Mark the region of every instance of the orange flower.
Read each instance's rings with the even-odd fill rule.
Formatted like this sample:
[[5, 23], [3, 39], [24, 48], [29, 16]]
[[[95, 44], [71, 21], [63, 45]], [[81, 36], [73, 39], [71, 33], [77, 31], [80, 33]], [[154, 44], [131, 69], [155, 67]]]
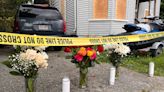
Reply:
[[87, 48], [81, 47], [79, 51], [78, 52], [79, 55], [85, 56], [87, 54], [86, 49]]
[[86, 48], [82, 47], [79, 49], [83, 51], [84, 50], [86, 50]]

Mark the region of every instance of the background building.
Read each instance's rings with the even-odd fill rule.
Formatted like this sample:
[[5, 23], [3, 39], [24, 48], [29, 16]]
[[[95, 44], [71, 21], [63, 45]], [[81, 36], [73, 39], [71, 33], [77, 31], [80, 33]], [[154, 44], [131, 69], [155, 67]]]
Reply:
[[70, 34], [76, 34], [79, 36], [90, 36], [95, 35], [104, 36], [106, 35], [117, 34], [125, 31], [122, 28], [124, 24], [129, 23], [134, 23], [134, 19], [136, 18], [140, 18], [151, 15], [154, 16], [159, 16], [160, 6], [160, 4], [161, 0], [50, 0], [50, 4], [53, 6], [57, 7], [61, 12], [65, 19], [67, 24], [67, 33]]

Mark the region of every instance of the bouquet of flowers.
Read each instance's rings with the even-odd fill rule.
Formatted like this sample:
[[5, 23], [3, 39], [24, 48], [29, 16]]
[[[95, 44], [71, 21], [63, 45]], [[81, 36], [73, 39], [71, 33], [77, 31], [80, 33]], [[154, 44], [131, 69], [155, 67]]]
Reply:
[[104, 45], [104, 49], [108, 51], [108, 55], [110, 58], [110, 62], [111, 60], [112, 65], [116, 67], [116, 76], [120, 75], [119, 74], [119, 67], [123, 57], [126, 56], [127, 56], [128, 53], [130, 53], [130, 48], [127, 46], [123, 44], [107, 44], [109, 45]]
[[[41, 68], [47, 68], [48, 64], [47, 62], [48, 58], [48, 55], [44, 52], [39, 50], [33, 49], [30, 48], [30, 49], [27, 48], [22, 50], [18, 53], [12, 54], [13, 55], [9, 56], [9, 60], [2, 63], [4, 64], [13, 70], [9, 72], [11, 73], [10, 74], [14, 75], [18, 75], [23, 76], [25, 77], [26, 91], [29, 92], [34, 92], [35, 90], [34, 84], [38, 74], [38, 69]], [[36, 47], [34, 48], [38, 48], [40, 47]]]
[[74, 47], [65, 47], [64, 51], [68, 53], [71, 53], [71, 58], [72, 58], [71, 62], [75, 64], [76, 64], [76, 66], [80, 68], [80, 78], [79, 87], [81, 88], [85, 88], [87, 85], [87, 78], [88, 68], [93, 66], [95, 62], [96, 63], [99, 64], [100, 62], [96, 60], [98, 54], [99, 56], [101, 52], [103, 52], [104, 49], [103, 46], [99, 45], [100, 46], [90, 46]]

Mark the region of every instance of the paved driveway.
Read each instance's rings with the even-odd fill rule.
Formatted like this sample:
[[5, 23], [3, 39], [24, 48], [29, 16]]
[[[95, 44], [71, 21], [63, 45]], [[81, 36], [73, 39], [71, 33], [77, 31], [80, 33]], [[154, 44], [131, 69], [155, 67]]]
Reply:
[[[89, 76], [88, 88], [86, 89], [78, 89], [78, 84], [79, 70], [71, 63], [62, 56], [65, 56], [64, 52], [60, 51], [61, 52], [49, 51], [48, 50], [48, 54], [50, 58], [49, 61], [49, 65], [47, 70], [43, 69], [39, 70], [39, 75], [37, 79], [37, 92], [61, 92], [61, 87], [62, 89], [61, 82], [63, 77], [65, 76], [69, 76], [71, 81], [71, 92], [144, 92], [141, 90], [145, 90], [147, 92], [164, 92], [164, 77], [155, 77], [151, 78], [146, 75], [134, 72], [130, 70], [124, 69], [126, 68], [121, 68], [121, 72], [120, 77], [116, 80], [116, 84], [113, 86], [109, 86], [108, 83], [110, 65], [109, 64], [105, 64], [97, 65], [93, 68], [90, 68], [89, 71], [88, 78]], [[13, 76], [8, 73], [9, 71], [10, 70], [3, 65], [0, 65], [0, 92], [25, 92], [24, 85], [24, 78], [20, 76]], [[8, 55], [14, 51], [11, 47], [6, 47], [4, 48], [0, 48], [0, 62], [4, 60], [6, 60]]]

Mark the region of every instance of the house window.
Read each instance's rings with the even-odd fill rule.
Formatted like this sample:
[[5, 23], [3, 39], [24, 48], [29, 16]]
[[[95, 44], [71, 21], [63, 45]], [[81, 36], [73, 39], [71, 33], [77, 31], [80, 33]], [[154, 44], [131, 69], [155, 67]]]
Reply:
[[116, 0], [116, 19], [126, 19], [126, 0]]
[[93, 0], [93, 18], [96, 19], [107, 19], [108, 17], [108, 0]]

